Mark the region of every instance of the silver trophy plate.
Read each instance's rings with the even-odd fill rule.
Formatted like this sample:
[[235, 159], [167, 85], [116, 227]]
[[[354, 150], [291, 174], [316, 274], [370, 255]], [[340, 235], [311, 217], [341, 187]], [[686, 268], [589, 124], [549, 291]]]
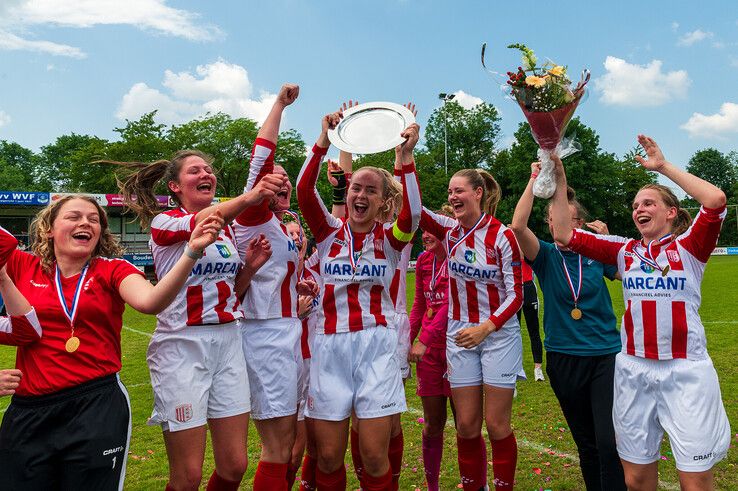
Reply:
[[415, 122], [415, 118], [411, 111], [402, 105], [386, 102], [372, 102], [362, 104], [352, 107], [345, 111], [343, 120], [332, 130], [328, 130], [328, 136], [332, 144], [343, 151], [355, 154], [370, 154], [382, 152], [391, 149], [405, 141], [400, 135], [409, 125]]

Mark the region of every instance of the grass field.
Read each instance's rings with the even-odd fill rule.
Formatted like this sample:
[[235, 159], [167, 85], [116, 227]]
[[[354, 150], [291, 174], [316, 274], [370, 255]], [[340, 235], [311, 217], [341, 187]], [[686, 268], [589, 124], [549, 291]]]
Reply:
[[[585, 488], [579, 471], [576, 449], [558, 404], [548, 382], [532, 382], [532, 364], [526, 329], [523, 328], [525, 367], [531, 380], [518, 383], [518, 394], [513, 407], [513, 424], [519, 445], [519, 456], [516, 477], [516, 488], [522, 490], [580, 490]], [[732, 429], [732, 444], [727, 458], [716, 467], [716, 489], [721, 490], [738, 490], [738, 482], [738, 384], [738, 340], [735, 333], [738, 328], [738, 289], [733, 281], [738, 275], [738, 258], [725, 256], [711, 258], [705, 275], [701, 315], [706, 327], [709, 351], [719, 375], [723, 398]], [[121, 375], [130, 392], [133, 415], [133, 432], [129, 456], [126, 489], [136, 490], [163, 489], [168, 477], [167, 461], [160, 429], [146, 425], [153, 399], [145, 357], [150, 335], [154, 329], [154, 318], [128, 310], [125, 315], [123, 337], [123, 369]], [[405, 439], [405, 461], [400, 490], [423, 488], [424, 482], [421, 458], [421, 426], [417, 419], [422, 416], [420, 399], [415, 395], [415, 382], [412, 378], [406, 388], [409, 411], [402, 416]], [[451, 426], [446, 433], [443, 465], [441, 471], [442, 489], [457, 489], [458, 479], [454, 432]], [[662, 449], [662, 461], [660, 465], [660, 489], [679, 489], [677, 475], [669, 448], [666, 442]], [[241, 489], [250, 489], [259, 453], [259, 439], [252, 425], [249, 436], [249, 467]], [[622, 297], [619, 282], [610, 285], [616, 313], [619, 317], [623, 310]], [[0, 346], [0, 367], [14, 366], [14, 349]], [[213, 459], [209, 456], [206, 460], [203, 473], [206, 481], [213, 469]], [[350, 489], [358, 489], [348, 456]], [[2, 398], [0, 402], [0, 412], [4, 412], [10, 398]], [[414, 292], [414, 275], [408, 278], [408, 292]]]

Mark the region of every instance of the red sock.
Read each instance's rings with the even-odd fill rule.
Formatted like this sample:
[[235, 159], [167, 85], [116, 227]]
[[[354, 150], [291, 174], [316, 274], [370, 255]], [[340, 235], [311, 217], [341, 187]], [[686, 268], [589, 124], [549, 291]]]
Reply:
[[287, 483], [286, 476], [288, 468], [288, 464], [271, 463], [263, 461], [259, 461], [253, 483], [253, 491], [287, 491]]
[[291, 490], [296, 478], [297, 472], [299, 469], [299, 465], [295, 466], [291, 463], [288, 466], [286, 477], [287, 485], [287, 490]]
[[317, 460], [312, 457], [308, 454], [306, 454], [303, 460], [300, 486], [299, 491], [314, 491], [317, 489], [316, 480]]
[[402, 468], [403, 453], [404, 447], [404, 438], [401, 430], [400, 433], [390, 439], [388, 452], [388, 456], [392, 473], [392, 490], [397, 491], [399, 488], [399, 480]]
[[238, 491], [241, 481], [233, 481], [227, 480], [222, 477], [214, 470], [208, 482], [206, 490], [209, 491]]
[[322, 491], [346, 491], [346, 470], [343, 464], [335, 471], [327, 474], [322, 472], [319, 467], [316, 466], [316, 478], [317, 490]]
[[459, 470], [464, 491], [477, 491], [487, 485], [487, 475], [486, 471], [487, 463], [487, 453], [485, 439], [480, 435], [476, 437], [468, 439], [457, 437], [458, 456]]
[[423, 434], [422, 441], [422, 452], [427, 486], [429, 491], [439, 491], [439, 476], [443, 452], [443, 436], [430, 438]]
[[350, 438], [351, 455], [355, 473], [360, 484], [362, 483], [363, 469], [363, 464], [360, 452], [359, 441], [359, 433], [352, 428], [351, 427]]
[[514, 433], [500, 440], [491, 440], [494, 481], [495, 489], [499, 491], [506, 490], [513, 490], [514, 480], [517, 461], [517, 442]]
[[365, 472], [364, 475], [362, 485], [362, 491], [388, 491], [393, 489], [393, 473], [391, 468], [382, 476], [374, 477]]

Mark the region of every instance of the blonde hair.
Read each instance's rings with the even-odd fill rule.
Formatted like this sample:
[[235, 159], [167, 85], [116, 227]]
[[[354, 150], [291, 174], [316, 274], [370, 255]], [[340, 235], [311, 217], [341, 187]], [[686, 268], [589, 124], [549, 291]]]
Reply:
[[683, 234], [690, 227], [692, 220], [690, 213], [685, 209], [680, 207], [680, 201], [675, 195], [669, 187], [659, 184], [647, 184], [638, 190], [640, 191], [650, 189], [655, 190], [659, 195], [666, 206], [670, 208], [673, 207], [677, 209], [677, 214], [672, 223], [672, 228], [671, 232], [676, 236]]
[[473, 189], [482, 188], [483, 193], [480, 205], [482, 212], [495, 216], [497, 206], [501, 198], [501, 189], [498, 183], [490, 173], [482, 169], [463, 169], [456, 172], [453, 177], [465, 177]]
[[[179, 183], [179, 174], [183, 161], [187, 158], [193, 156], [200, 157], [209, 165], [213, 163], [213, 158], [203, 152], [196, 150], [182, 150], [175, 153], [170, 160], [158, 160], [150, 163], [101, 160], [93, 163], [103, 163], [117, 165], [123, 168], [123, 177], [115, 176], [127, 210], [132, 210], [139, 218], [142, 228], [147, 229], [152, 218], [159, 213], [161, 207], [154, 192], [156, 185], [160, 182], [167, 184], [171, 182]], [[167, 188], [168, 193], [179, 205], [179, 198]]]
[[89, 196], [75, 194], [64, 197], [49, 204], [37, 214], [31, 224], [32, 252], [40, 258], [42, 267], [45, 272], [50, 274], [56, 259], [54, 251], [53, 240], [50, 236], [55, 221], [63, 205], [74, 199], [80, 199], [95, 205], [100, 218], [100, 237], [91, 257], [117, 257], [122, 255], [124, 251], [118, 240], [109, 230], [107, 214], [95, 199]]
[[359, 172], [365, 171], [369, 171], [380, 177], [383, 186], [382, 193], [383, 204], [378, 213], [377, 221], [384, 223], [393, 221], [396, 217], [402, 205], [403, 197], [403, 187], [394, 177], [391, 173], [384, 169], [371, 166], [365, 166], [354, 172], [352, 178], [354, 179]]

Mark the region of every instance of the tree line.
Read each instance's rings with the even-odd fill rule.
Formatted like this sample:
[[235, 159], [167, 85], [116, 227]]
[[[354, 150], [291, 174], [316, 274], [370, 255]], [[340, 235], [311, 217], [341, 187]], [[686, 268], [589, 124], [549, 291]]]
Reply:
[[[235, 119], [221, 113], [204, 116], [180, 125], [166, 126], [155, 121], [155, 110], [114, 130], [118, 137], [114, 142], [92, 135], [68, 134], [34, 152], [16, 143], [0, 140], [0, 188], [9, 191], [49, 191], [103, 193], [117, 193], [115, 169], [108, 165], [91, 163], [97, 160], [132, 161], [146, 162], [168, 158], [177, 150], [195, 148], [214, 156], [213, 166], [218, 176], [218, 196], [235, 196], [241, 192], [247, 176], [247, 162], [259, 128], [255, 121], [245, 118]], [[537, 147], [527, 123], [521, 123], [514, 134], [514, 140], [510, 148], [501, 148], [500, 115], [493, 105], [482, 103], [469, 110], [452, 101], [433, 111], [425, 128], [425, 144], [416, 152], [416, 164], [421, 181], [424, 205], [431, 209], [438, 209], [445, 203], [448, 177], [461, 168], [481, 168], [489, 170], [502, 187], [503, 193], [497, 214], [503, 223], [509, 223], [515, 206], [528, 181], [531, 161], [535, 159]], [[565, 159], [569, 184], [576, 190], [578, 198], [589, 212], [589, 219], [599, 219], [608, 223], [611, 233], [630, 236], [636, 233], [631, 217], [631, 201], [639, 187], [656, 180], [656, 176], [642, 169], [633, 157], [642, 150], [637, 147], [621, 156], [602, 150], [597, 132], [576, 118], [569, 124], [567, 135], [575, 138], [582, 147], [581, 151]], [[727, 194], [729, 204], [738, 204], [738, 151], [724, 154], [711, 147], [695, 153], [687, 164], [687, 170], [717, 185]], [[280, 133], [275, 160], [286, 169], [294, 184], [304, 159], [306, 146], [302, 136], [293, 129]], [[545, 221], [545, 200], [536, 200], [530, 222], [531, 229], [541, 238], [550, 239]], [[354, 166], [374, 165], [392, 170], [394, 151], [357, 157]], [[738, 245], [738, 229], [734, 206], [729, 211], [720, 241], [720, 245]], [[330, 192], [328, 181], [323, 174], [318, 183], [319, 193], [329, 200]], [[683, 207], [696, 206], [695, 201], [685, 197]], [[448, 149], [447, 175], [444, 148]], [[158, 192], [166, 194], [164, 186]]]

